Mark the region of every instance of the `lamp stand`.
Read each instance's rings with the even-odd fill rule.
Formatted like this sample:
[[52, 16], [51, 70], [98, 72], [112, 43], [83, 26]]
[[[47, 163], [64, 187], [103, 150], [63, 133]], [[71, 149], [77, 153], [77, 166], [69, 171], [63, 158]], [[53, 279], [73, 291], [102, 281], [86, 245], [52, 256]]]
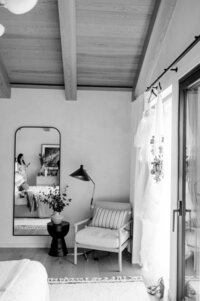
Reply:
[[89, 175], [90, 180], [93, 184], [94, 186], [93, 187], [93, 191], [90, 205], [91, 209], [93, 206], [94, 195], [95, 189], [95, 183]]
[[[84, 165], [80, 165], [80, 168], [75, 171], [69, 175], [72, 177], [83, 181], [91, 181], [93, 184], [93, 189], [91, 201], [90, 205], [90, 209], [93, 209], [93, 204], [95, 188], [95, 182], [93, 180], [86, 171], [83, 166]], [[92, 250], [88, 250], [88, 251], [76, 254], [79, 255], [83, 255], [86, 261], [87, 259], [88, 261], [88, 254], [92, 253], [94, 251]], [[74, 255], [72, 252], [70, 255]]]

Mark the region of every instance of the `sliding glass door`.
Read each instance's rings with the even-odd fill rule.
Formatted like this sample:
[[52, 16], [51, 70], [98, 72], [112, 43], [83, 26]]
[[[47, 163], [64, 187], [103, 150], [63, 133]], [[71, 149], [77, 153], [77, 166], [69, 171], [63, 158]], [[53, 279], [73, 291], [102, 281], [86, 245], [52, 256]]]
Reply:
[[196, 68], [193, 72], [180, 81], [180, 92], [179, 115], [179, 184], [178, 209], [174, 211], [174, 218], [177, 212], [178, 214], [178, 277], [177, 282], [178, 300], [191, 300], [200, 301], [200, 68]]

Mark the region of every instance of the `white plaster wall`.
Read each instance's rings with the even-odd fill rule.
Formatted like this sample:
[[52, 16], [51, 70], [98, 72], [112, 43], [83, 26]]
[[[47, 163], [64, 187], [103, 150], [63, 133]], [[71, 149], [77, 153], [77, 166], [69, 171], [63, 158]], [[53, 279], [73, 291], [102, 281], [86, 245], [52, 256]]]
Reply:
[[[168, 67], [194, 40], [195, 36], [200, 35], [200, 20], [199, 16], [200, 12], [200, 0], [178, 0], [175, 9], [174, 13], [171, 20], [164, 40], [162, 46], [159, 56], [157, 59], [157, 63], [152, 76], [150, 84], [162, 73], [164, 69]], [[172, 78], [177, 78], [177, 73], [170, 71], [160, 80], [164, 85], [168, 77], [171, 81]], [[177, 65], [179, 67], [182, 63], [182, 59]]]
[[143, 95], [140, 95], [131, 105], [131, 162], [130, 181], [130, 201], [133, 205], [134, 207], [134, 195], [136, 179], [135, 169], [136, 167], [136, 148], [134, 145], [134, 138], [136, 134], [138, 126], [139, 123], [142, 117], [143, 112], [144, 108], [144, 104]]
[[71, 223], [71, 229], [66, 239], [69, 248], [73, 246], [73, 223], [89, 215], [89, 206], [93, 187], [91, 182], [83, 182], [69, 177], [70, 173], [79, 168], [80, 164], [83, 164], [90, 175], [96, 183], [95, 199], [101, 199], [123, 201], [129, 200], [130, 168], [130, 127], [131, 105], [131, 92], [91, 91], [78, 91], [78, 101], [65, 101], [63, 90], [12, 89], [12, 99], [0, 99], [0, 137], [1, 141], [0, 156], [2, 161], [1, 165], [0, 180], [0, 246], [23, 247], [49, 246], [50, 241], [49, 237], [21, 237], [12, 236], [13, 202], [13, 182], [14, 160], [14, 135], [17, 128], [23, 125], [38, 126], [50, 126], [58, 128], [61, 134], [61, 189], [69, 183], [69, 195], [73, 200], [71, 206], [64, 210], [65, 219]]

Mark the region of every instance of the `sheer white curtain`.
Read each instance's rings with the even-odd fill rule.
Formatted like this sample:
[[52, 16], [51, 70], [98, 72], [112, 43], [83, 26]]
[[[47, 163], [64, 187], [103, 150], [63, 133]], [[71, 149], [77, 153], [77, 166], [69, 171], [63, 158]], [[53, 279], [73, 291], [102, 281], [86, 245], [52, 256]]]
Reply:
[[[132, 263], [138, 263], [145, 269], [154, 272], [155, 278], [162, 276], [159, 271], [155, 274], [155, 266], [159, 265], [163, 267], [163, 260], [167, 261], [170, 258], [164, 258], [163, 247], [169, 247], [169, 241], [166, 245], [165, 240], [170, 238], [165, 236], [169, 231], [169, 215], [166, 217], [167, 211], [169, 214], [170, 198], [170, 186], [166, 191], [166, 180], [169, 179], [169, 175], [165, 180], [165, 173], [166, 161], [168, 166], [169, 162], [167, 162], [166, 157], [164, 143], [166, 125], [168, 129], [168, 136], [171, 134], [169, 124], [164, 124], [165, 122], [165, 115], [169, 117], [166, 113], [164, 107], [161, 93], [153, 106], [148, 106], [149, 93], [145, 93], [143, 97], [144, 105], [144, 110], [141, 119], [138, 124], [136, 133], [134, 137], [133, 158], [135, 161], [135, 168], [131, 173], [135, 173], [135, 177], [131, 176], [131, 190], [134, 213], [133, 239], [132, 254]], [[167, 223], [162, 222], [168, 217]], [[170, 111], [170, 107], [166, 110]], [[166, 174], [168, 174], [167, 169]]]

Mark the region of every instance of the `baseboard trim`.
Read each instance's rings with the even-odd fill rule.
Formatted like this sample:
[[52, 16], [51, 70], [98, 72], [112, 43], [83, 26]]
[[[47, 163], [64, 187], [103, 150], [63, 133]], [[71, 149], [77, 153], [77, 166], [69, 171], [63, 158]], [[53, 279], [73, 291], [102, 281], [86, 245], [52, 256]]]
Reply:
[[[9, 242], [0, 243], [0, 248], [42, 248], [47, 249], [45, 248], [50, 248], [51, 241], [49, 242], [13, 242], [7, 243]], [[67, 246], [68, 250], [69, 253], [73, 251], [74, 249], [73, 247]]]
[[0, 246], [0, 248], [49, 248], [51, 244], [47, 243], [41, 242], [43, 243], [37, 242], [31, 242], [27, 243], [23, 242], [17, 242], [7, 243], [9, 242], [2, 243], [1, 241]]

